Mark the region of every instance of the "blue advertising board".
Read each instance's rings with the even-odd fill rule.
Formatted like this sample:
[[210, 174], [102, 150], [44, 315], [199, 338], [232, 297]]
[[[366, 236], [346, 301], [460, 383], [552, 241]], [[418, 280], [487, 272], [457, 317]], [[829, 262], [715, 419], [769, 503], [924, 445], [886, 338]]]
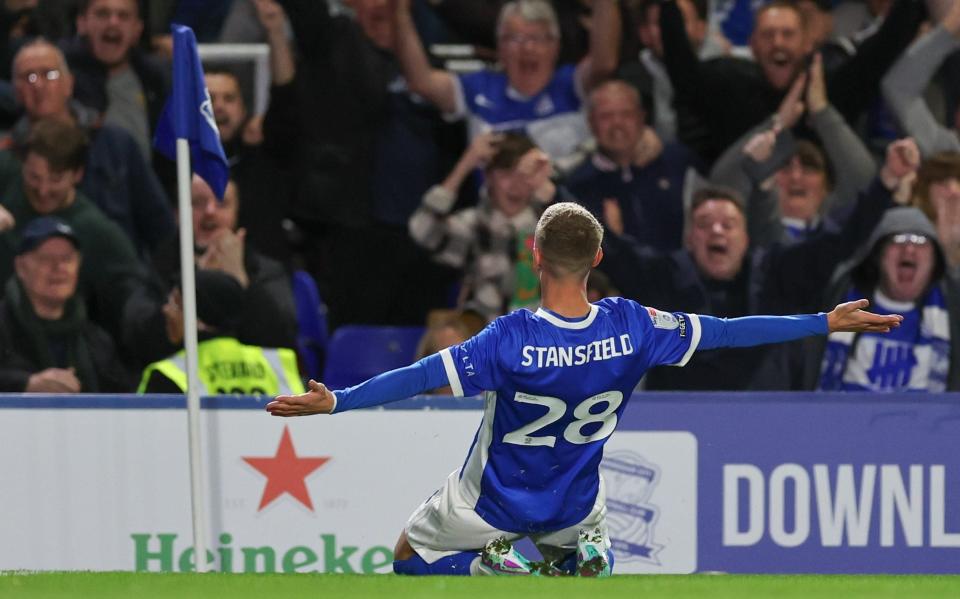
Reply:
[[687, 430], [696, 437], [698, 446], [697, 561], [699, 571], [779, 573], [960, 573], [960, 399], [955, 395], [906, 394], [880, 398], [866, 395], [812, 393], [808, 394], [656, 394], [637, 396], [625, 413], [619, 430]]

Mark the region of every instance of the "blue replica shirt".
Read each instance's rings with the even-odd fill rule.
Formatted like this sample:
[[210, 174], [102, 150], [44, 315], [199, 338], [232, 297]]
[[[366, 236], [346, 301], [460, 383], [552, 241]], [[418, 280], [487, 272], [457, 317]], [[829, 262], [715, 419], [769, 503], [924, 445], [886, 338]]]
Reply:
[[541, 308], [535, 313], [523, 309], [497, 319], [475, 337], [404, 368], [380, 375], [356, 387], [335, 391], [335, 413], [382, 404], [448, 384], [457, 396], [485, 394], [484, 416], [461, 471], [459, 492], [486, 522], [504, 531], [532, 533], [562, 529], [582, 521], [594, 507], [599, 487], [599, 467], [604, 442], [612, 434], [632, 392], [647, 369], [659, 365], [684, 365], [698, 348], [735, 347], [790, 340], [827, 332], [825, 315], [777, 317], [754, 316], [727, 320], [693, 314], [664, 312], [620, 298], [608, 298], [591, 305], [586, 317], [569, 320]]
[[572, 154], [580, 143], [589, 138], [589, 130], [581, 109], [581, 94], [576, 81], [574, 65], [564, 65], [557, 68], [555, 74], [543, 90], [531, 97], [524, 96], [510, 86], [505, 73], [496, 71], [486, 70], [460, 75], [455, 80], [457, 87], [456, 108], [452, 118], [467, 118], [471, 138], [487, 131], [523, 131], [545, 152], [555, 159]]
[[534, 313], [521, 310], [496, 320], [481, 333], [463, 344], [439, 352], [455, 395], [473, 395], [486, 391], [484, 418], [462, 470], [460, 482], [461, 495], [485, 521], [502, 530], [525, 533], [562, 529], [582, 521], [593, 508], [599, 485], [599, 467], [604, 442], [612, 434], [635, 386], [648, 368], [663, 364], [683, 365], [692, 356], [700, 337], [700, 323], [695, 315], [661, 312], [624, 299], [605, 299], [592, 306], [589, 314], [581, 320], [568, 320], [541, 309]]

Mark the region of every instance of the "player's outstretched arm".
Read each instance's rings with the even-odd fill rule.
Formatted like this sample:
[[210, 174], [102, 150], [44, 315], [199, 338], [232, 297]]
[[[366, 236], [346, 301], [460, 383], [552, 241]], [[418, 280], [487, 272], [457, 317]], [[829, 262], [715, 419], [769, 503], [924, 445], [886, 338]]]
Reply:
[[902, 315], [878, 315], [862, 310], [870, 303], [863, 299], [838, 305], [833, 311], [827, 313], [786, 316], [753, 316], [725, 319], [699, 315], [696, 321], [701, 328], [701, 337], [696, 349], [701, 350], [730, 347], [747, 347], [765, 344], [787, 342], [811, 336], [826, 335], [835, 332], [887, 332], [901, 324]]
[[828, 328], [829, 332], [888, 332], [893, 328], [898, 327], [904, 318], [900, 315], [879, 315], [863, 310], [870, 305], [866, 298], [837, 305], [832, 311], [827, 314]]
[[356, 386], [333, 391], [328, 390], [324, 385], [313, 380], [308, 383], [309, 391], [300, 395], [279, 396], [273, 401], [267, 404], [266, 410], [276, 416], [297, 416], [338, 413], [350, 410], [371, 407], [412, 397], [428, 390], [451, 384], [440, 354], [434, 354], [405, 367], [392, 370], [376, 376]]
[[332, 413], [336, 406], [337, 401], [335, 395], [321, 383], [311, 379], [308, 383], [308, 391], [302, 394], [292, 395], [282, 395], [277, 397], [271, 402], [267, 404], [266, 409], [271, 415], [285, 417]]

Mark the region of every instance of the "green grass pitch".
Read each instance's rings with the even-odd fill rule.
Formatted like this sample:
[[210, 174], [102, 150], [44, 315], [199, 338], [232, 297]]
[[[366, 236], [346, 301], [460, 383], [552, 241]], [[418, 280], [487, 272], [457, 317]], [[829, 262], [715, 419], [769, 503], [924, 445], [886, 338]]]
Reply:
[[234, 599], [262, 599], [324, 597], [350, 599], [368, 597], [442, 599], [507, 597], [521, 599], [566, 599], [588, 597], [599, 599], [710, 598], [774, 597], [779, 598], [894, 598], [915, 599], [960, 597], [960, 576], [877, 576], [799, 575], [781, 576], [761, 575], [615, 576], [608, 579], [475, 577], [400, 577], [387, 575], [289, 574], [163, 574], [117, 572], [66, 572], [32, 573], [0, 572], [0, 597], [7, 599], [61, 598], [134, 599], [163, 598], [192, 599], [222, 597]]

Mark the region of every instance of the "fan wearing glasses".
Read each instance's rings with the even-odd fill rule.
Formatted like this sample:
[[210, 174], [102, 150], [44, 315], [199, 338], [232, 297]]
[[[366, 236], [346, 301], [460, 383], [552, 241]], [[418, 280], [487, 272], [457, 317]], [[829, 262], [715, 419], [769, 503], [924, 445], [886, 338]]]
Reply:
[[[86, 134], [90, 144], [79, 189], [92, 200], [107, 216], [121, 227], [134, 244], [140, 255], [145, 256], [174, 231], [174, 221], [172, 211], [157, 176], [146, 162], [135, 141], [128, 131], [120, 127], [104, 123], [101, 114], [72, 99], [75, 80], [60, 49], [45, 39], [36, 39], [19, 48], [12, 63], [13, 82], [17, 103], [23, 107], [24, 116], [15, 123], [3, 147], [23, 148], [35, 123], [48, 118], [78, 126]], [[19, 166], [9, 153], [0, 153], [0, 174], [10, 167], [17, 173]]]
[[489, 132], [522, 131], [554, 160], [572, 156], [590, 135], [581, 110], [582, 98], [596, 85], [611, 76], [618, 64], [620, 13], [615, 0], [595, 0], [592, 4], [589, 52], [577, 65], [557, 65], [560, 48], [558, 16], [547, 0], [517, 0], [504, 3], [500, 11], [497, 26], [497, 59], [503, 70], [486, 69], [474, 73], [460, 74], [432, 67], [416, 31], [410, 11], [410, 0], [398, 0], [397, 5], [396, 55], [410, 90], [431, 102], [451, 119], [467, 119], [471, 138]]
[[945, 253], [934, 226], [922, 211], [914, 207], [899, 207], [887, 211], [869, 241], [847, 269], [840, 271], [823, 305], [835, 298], [856, 294], [871, 299], [871, 309], [877, 311], [894, 310], [904, 315], [902, 326], [884, 338], [869, 333], [853, 334], [831, 334], [827, 339], [794, 347], [789, 362], [796, 388], [813, 390], [942, 392], [960, 389], [960, 297], [956, 279], [946, 265]]

